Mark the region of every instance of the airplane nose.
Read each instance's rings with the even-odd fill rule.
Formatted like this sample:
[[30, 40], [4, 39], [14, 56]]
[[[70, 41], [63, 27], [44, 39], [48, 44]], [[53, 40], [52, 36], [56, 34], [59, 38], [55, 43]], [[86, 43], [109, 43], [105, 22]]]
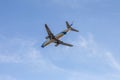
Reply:
[[44, 45], [41, 45], [42, 48], [44, 48]]

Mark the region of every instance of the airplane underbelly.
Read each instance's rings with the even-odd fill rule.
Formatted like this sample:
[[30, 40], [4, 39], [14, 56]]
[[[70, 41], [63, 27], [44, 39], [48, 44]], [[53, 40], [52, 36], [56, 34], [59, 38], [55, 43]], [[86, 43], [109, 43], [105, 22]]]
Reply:
[[42, 46], [44, 47], [50, 44], [50, 43], [54, 42], [53, 38], [52, 40], [48, 40], [43, 43]]
[[63, 36], [65, 35], [63, 34], [59, 34], [55, 37], [58, 39], [62, 37]]

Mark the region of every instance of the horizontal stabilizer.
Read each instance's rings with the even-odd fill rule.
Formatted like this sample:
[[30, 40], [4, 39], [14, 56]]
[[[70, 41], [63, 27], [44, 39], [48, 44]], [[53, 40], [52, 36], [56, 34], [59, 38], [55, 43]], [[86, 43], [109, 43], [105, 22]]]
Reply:
[[76, 32], [80, 32], [78, 30], [71, 27], [71, 30]]
[[71, 30], [71, 31], [80, 32], [78, 30], [71, 27], [67, 21], [66, 20], [66, 24], [67, 28]]

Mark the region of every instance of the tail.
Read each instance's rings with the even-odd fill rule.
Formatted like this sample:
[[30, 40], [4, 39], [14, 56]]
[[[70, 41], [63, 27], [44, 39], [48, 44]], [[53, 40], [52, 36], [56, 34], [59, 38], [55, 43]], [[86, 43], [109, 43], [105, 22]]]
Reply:
[[79, 32], [78, 30], [71, 27], [72, 25], [73, 24], [70, 25], [66, 20], [66, 27], [72, 31]]

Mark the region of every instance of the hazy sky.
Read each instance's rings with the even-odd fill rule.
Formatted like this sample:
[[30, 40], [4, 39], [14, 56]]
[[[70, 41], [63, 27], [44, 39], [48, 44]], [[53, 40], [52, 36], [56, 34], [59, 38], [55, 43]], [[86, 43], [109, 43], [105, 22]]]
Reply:
[[[18, 0], [1, 0], [0, 3], [0, 80], [120, 80], [120, 53], [119, 55], [120, 49], [120, 0]], [[47, 23], [53, 33], [56, 34], [60, 32], [66, 28], [65, 21], [69, 21], [70, 23], [74, 23], [73, 27], [79, 30], [79, 33], [71, 32], [63, 37], [61, 40], [68, 43], [75, 44], [72, 48], [60, 45], [61, 46], [55, 47], [53, 43], [44, 48], [41, 48], [41, 44], [45, 41], [45, 37], [47, 36], [44, 25]]]

